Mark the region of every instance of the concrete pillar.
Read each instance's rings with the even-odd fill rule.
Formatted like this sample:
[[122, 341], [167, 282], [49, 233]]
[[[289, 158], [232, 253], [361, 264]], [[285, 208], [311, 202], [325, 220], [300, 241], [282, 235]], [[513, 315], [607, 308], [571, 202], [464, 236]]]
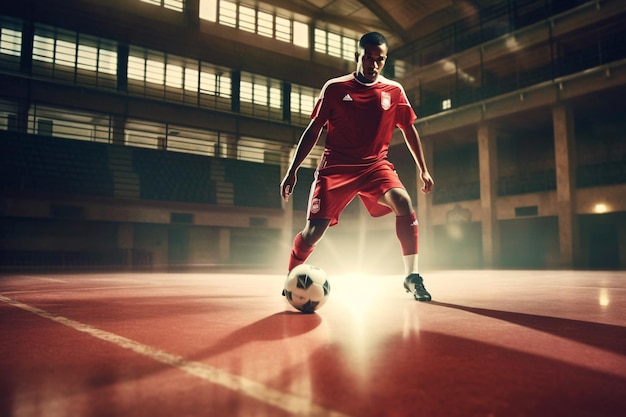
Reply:
[[132, 258], [132, 254], [134, 247], [134, 223], [118, 223], [118, 248], [121, 250], [126, 251], [127, 257], [127, 265], [131, 266], [133, 262]]
[[230, 159], [237, 159], [238, 155], [238, 140], [236, 136], [228, 134], [221, 133], [219, 136], [215, 156]]
[[225, 265], [230, 263], [230, 238], [231, 234], [230, 229], [226, 228], [220, 228], [218, 232], [218, 264]]
[[560, 255], [560, 267], [569, 269], [575, 265], [575, 259], [579, 257], [577, 245], [578, 239], [578, 223], [576, 217], [575, 185], [576, 157], [574, 119], [571, 108], [566, 105], [558, 105], [553, 110], [553, 122], [557, 191]]
[[489, 123], [483, 123], [478, 126], [477, 138], [478, 144], [480, 183], [480, 194], [482, 226], [483, 264], [485, 268], [492, 268], [496, 266], [500, 257], [500, 241], [499, 228], [497, 214], [497, 186], [498, 182], [497, 139], [495, 129]]
[[125, 145], [125, 130], [126, 120], [125, 116], [113, 115], [110, 120], [111, 120], [111, 136], [110, 140], [112, 144], [119, 145]]
[[200, 0], [185, 0], [184, 11], [186, 23], [187, 27], [197, 28], [199, 26]]

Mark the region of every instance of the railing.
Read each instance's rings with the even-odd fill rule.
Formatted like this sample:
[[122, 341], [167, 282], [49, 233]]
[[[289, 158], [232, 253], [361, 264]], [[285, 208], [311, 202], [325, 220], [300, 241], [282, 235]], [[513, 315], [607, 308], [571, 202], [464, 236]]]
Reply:
[[0, 190], [12, 192], [29, 190], [53, 193], [133, 198], [132, 192], [119, 193], [120, 177], [125, 175], [127, 186], [134, 181], [138, 191], [134, 197], [142, 199], [205, 204], [223, 204], [244, 207], [281, 208], [277, 185], [280, 181], [280, 167], [276, 165], [148, 149], [127, 147], [32, 135], [21, 135], [11, 132], [0, 132]]
[[[576, 188], [584, 188], [622, 184], [626, 184], [626, 160], [596, 164], [577, 167], [576, 180]], [[505, 196], [541, 192], [548, 192], [556, 190], [556, 176], [554, 170], [547, 170], [514, 177], [498, 178], [498, 196]], [[438, 184], [434, 191], [433, 204], [442, 204], [460, 201], [480, 199], [480, 185], [477, 181], [467, 183], [456, 183], [452, 185], [444, 184]]]
[[153, 256], [151, 252], [142, 250], [133, 249], [125, 250], [120, 248], [107, 251], [80, 251], [58, 250], [0, 250], [0, 270], [15, 269], [21, 270], [43, 268], [47, 271], [55, 270], [74, 269], [87, 268], [85, 269], [100, 268], [124, 269], [149, 268], [153, 266]]
[[410, 99], [422, 117], [481, 101], [620, 61], [626, 58], [626, 49], [624, 5], [616, 1], [598, 1], [576, 2], [579, 6], [569, 2], [570, 11], [556, 15], [542, 13], [541, 4], [556, 6], [558, 2], [530, 0], [525, 3], [541, 13], [530, 14], [536, 17], [521, 25], [516, 23], [520, 16], [508, 15], [514, 11], [512, 2], [501, 2], [499, 7], [503, 7], [500, 17], [489, 22], [496, 30], [493, 37], [485, 35], [485, 26], [473, 26], [466, 28], [448, 28], [437, 36], [422, 39], [412, 48], [403, 48], [406, 52], [407, 68], [402, 79]]

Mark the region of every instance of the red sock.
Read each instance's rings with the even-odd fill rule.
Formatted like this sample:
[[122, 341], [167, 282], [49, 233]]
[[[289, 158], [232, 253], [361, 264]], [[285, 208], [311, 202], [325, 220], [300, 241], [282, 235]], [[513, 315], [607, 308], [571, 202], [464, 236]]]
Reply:
[[409, 215], [401, 216], [396, 216], [396, 234], [401, 246], [403, 255], [410, 255], [418, 253], [418, 224], [415, 212], [413, 212]]
[[314, 250], [314, 246], [309, 245], [303, 240], [301, 232], [295, 236], [293, 245], [289, 262], [288, 270], [291, 271], [295, 267], [299, 265], [304, 263]]

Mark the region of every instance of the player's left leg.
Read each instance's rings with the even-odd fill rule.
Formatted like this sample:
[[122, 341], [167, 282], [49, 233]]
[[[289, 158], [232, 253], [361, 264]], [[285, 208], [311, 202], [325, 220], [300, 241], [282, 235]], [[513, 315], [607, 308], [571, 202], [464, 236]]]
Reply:
[[383, 194], [379, 199], [379, 203], [390, 207], [396, 215], [396, 234], [401, 246], [406, 276], [404, 283], [405, 289], [413, 294], [416, 300], [421, 301], [431, 301], [431, 296], [425, 288], [423, 284], [423, 280], [418, 271], [418, 222], [408, 192], [403, 188], [392, 188]]

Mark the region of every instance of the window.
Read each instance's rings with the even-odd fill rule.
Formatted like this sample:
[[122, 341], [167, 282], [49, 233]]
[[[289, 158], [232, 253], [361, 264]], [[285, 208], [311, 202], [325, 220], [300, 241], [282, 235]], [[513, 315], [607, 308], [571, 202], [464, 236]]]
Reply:
[[252, 137], [241, 137], [237, 144], [237, 159], [242, 160], [261, 163], [267, 163], [267, 154], [276, 154], [281, 155], [281, 145], [277, 144], [274, 142]]
[[257, 17], [257, 22], [258, 24], [257, 29], [257, 33], [262, 36], [273, 37], [274, 33], [274, 17], [272, 14], [261, 11], [259, 11]]
[[106, 143], [110, 141], [111, 137], [111, 128], [109, 116], [105, 114], [89, 112], [75, 109], [65, 109], [42, 106], [32, 106], [29, 112], [29, 133], [79, 140], [103, 142]]
[[50, 63], [54, 63], [55, 49], [55, 39], [38, 35], [35, 35], [33, 43], [33, 59], [39, 61]]
[[128, 119], [125, 124], [124, 135], [124, 144], [137, 147], [156, 149], [163, 149], [166, 145], [165, 141], [167, 128], [165, 124], [140, 120]]
[[143, 2], [162, 7], [172, 10], [182, 12], [184, 8], [184, 0], [140, 0]]
[[41, 25], [35, 27], [32, 55], [33, 65], [33, 73], [40, 76], [49, 76], [55, 79], [63, 79], [76, 84], [93, 86], [105, 88], [116, 88], [117, 60], [117, 46], [115, 42], [95, 37]]
[[188, 67], [184, 69], [184, 89], [190, 91], [199, 91], [199, 72], [197, 68], [190, 68]]
[[163, 7], [173, 10], [182, 12], [184, 8], [184, 0], [164, 0], [163, 3]]
[[309, 46], [309, 27], [307, 24], [296, 21], [294, 21], [294, 30], [293, 43], [298, 46], [306, 48], [310, 47]]
[[312, 112], [318, 95], [314, 89], [304, 86], [292, 85], [291, 96], [291, 113], [300, 113], [308, 117]]
[[[115, 75], [117, 72], [117, 52], [113, 50], [105, 49], [98, 49], [98, 71], [103, 73]], [[79, 53], [80, 56], [80, 50]]]
[[273, 107], [279, 109], [282, 107], [281, 100], [281, 94], [280, 81], [249, 73], [242, 73], [241, 86], [240, 84], [241, 94], [240, 99], [243, 101], [260, 105]]
[[446, 110], [451, 108], [451, 99], [444, 99], [442, 102], [442, 110]]
[[2, 27], [0, 31], [0, 53], [10, 55], [16, 56], [20, 56], [21, 54], [22, 33], [20, 31], [4, 27]]
[[207, 107], [215, 107], [215, 102], [211, 103], [204, 98], [199, 100], [199, 95], [207, 95], [225, 98], [228, 102], [222, 103], [222, 107], [230, 109], [231, 86], [230, 70], [206, 63], [160, 52], [131, 46], [128, 61], [129, 92], [134, 93]]
[[17, 130], [17, 115], [19, 107], [18, 103], [13, 101], [7, 101], [0, 99], [0, 130], [6, 130], [13, 131]]
[[255, 33], [256, 29], [256, 12], [253, 8], [241, 5], [239, 7], [239, 29], [250, 32]]
[[275, 39], [286, 42], [291, 42], [291, 20], [276, 16], [276, 32]]
[[169, 87], [182, 89], [183, 88], [197, 91], [197, 66], [190, 68], [184, 68], [182, 63], [185, 61], [182, 58], [173, 56], [166, 56], [166, 54], [154, 51], [144, 50], [140, 48], [131, 48], [131, 52], [128, 60], [128, 78], [131, 79], [159, 85], [165, 85]]
[[166, 68], [165, 77], [165, 84], [170, 87], [182, 89], [183, 85], [183, 67], [178, 65], [168, 64]]
[[209, 21], [213, 22], [217, 22], [217, 0], [199, 0], [199, 15], [200, 19]]
[[22, 24], [20, 21], [0, 16], [0, 68], [12, 71], [19, 71], [20, 67], [20, 62], [22, 43], [22, 34], [21, 30]]
[[237, 27], [237, 4], [231, 2], [225, 1], [220, 1], [219, 19], [219, 23], [223, 25], [235, 28]]
[[282, 119], [282, 83], [278, 80], [250, 73], [242, 72], [240, 86], [240, 90], [241, 112], [263, 117], [267, 117], [270, 119]]
[[327, 53], [332, 56], [338, 57], [342, 57], [341, 49], [342, 51], [342, 40], [340, 35], [333, 33], [327, 33]]
[[231, 83], [230, 72], [225, 69], [209, 64], [202, 63], [202, 70], [200, 76], [200, 93], [213, 95], [221, 97], [230, 98], [232, 93], [231, 88]]
[[405, 77], [408, 73], [407, 65], [406, 61], [400, 60], [395, 60], [393, 63], [394, 73], [394, 77], [399, 78]]
[[[166, 82], [166, 54], [159, 52], [131, 46], [128, 61], [127, 73], [128, 79], [128, 89], [130, 93], [139, 93], [146, 96], [150, 96], [158, 98], [164, 98]], [[170, 74], [169, 82], [176, 85], [175, 68]], [[177, 85], [182, 86], [182, 84]]]
[[59, 64], [64, 65], [71, 67], [75, 64], [76, 60], [77, 46], [75, 42], [68, 41], [62, 40], [56, 40], [56, 49], [54, 52], [55, 58], [55, 62]]
[[240, 83], [240, 99], [242, 102], [253, 103], [254, 101], [254, 90], [255, 92], [253, 81], [243, 80]]
[[291, 121], [294, 123], [308, 124], [310, 120], [310, 116], [313, 111], [316, 100], [317, 100], [318, 95], [318, 91], [312, 88], [298, 85], [291, 85], [290, 105]]
[[204, 107], [219, 108], [227, 111], [231, 111], [231, 99], [232, 95], [231, 74], [230, 69], [203, 62], [200, 63], [199, 84], [199, 106]]
[[212, 156], [215, 155], [215, 147], [219, 140], [219, 133], [210, 131], [190, 128], [182, 126], [167, 125], [167, 149], [174, 151], [197, 154]]
[[107, 45], [101, 40], [95, 38], [91, 39], [81, 36], [77, 51], [76, 62], [77, 68], [84, 70], [101, 72], [106, 74], [115, 75], [117, 71], [117, 52], [113, 50], [115, 47], [112, 43]]
[[145, 69], [145, 59], [135, 56], [130, 55], [128, 59], [128, 67], [127, 71], [129, 79], [142, 80], [144, 79]]
[[297, 46], [309, 48], [309, 28], [308, 24], [282, 17], [267, 10], [274, 10], [274, 7], [260, 4], [256, 7], [240, 4], [235, 1], [219, 0], [200, 0], [199, 7], [199, 18], [266, 37], [274, 38], [283, 42], [292, 43]]
[[319, 52], [347, 60], [352, 61], [354, 60], [354, 53], [358, 51], [358, 40], [350, 37], [328, 31], [318, 28], [316, 28], [314, 32], [315, 40], [314, 47], [316, 52]]
[[157, 84], [164, 84], [165, 72], [165, 63], [151, 59], [145, 59], [145, 78], [146, 82]]
[[355, 53], [358, 51], [358, 46], [355, 40], [344, 36], [343, 35], [341, 39], [342, 45], [342, 55], [343, 59], [351, 61], [354, 60]]
[[93, 71], [97, 71], [98, 56], [98, 52], [97, 48], [91, 46], [83, 45], [79, 45], [78, 48], [77, 59], [76, 64], [78, 68]]

